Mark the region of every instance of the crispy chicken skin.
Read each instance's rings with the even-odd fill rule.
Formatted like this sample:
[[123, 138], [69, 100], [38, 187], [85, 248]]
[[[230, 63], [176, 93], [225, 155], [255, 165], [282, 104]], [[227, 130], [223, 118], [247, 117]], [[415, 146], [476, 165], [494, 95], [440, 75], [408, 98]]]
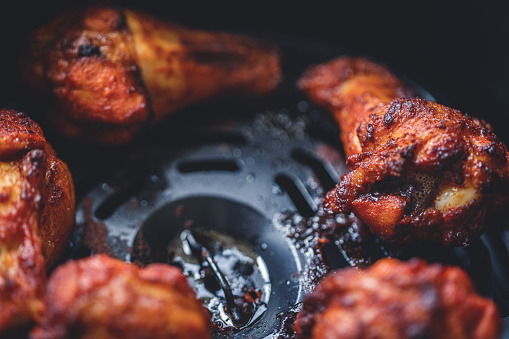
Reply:
[[[24, 156], [31, 151], [42, 153], [43, 164], [39, 164], [43, 174], [42, 181], [33, 189], [37, 189], [41, 202], [42, 211], [37, 228], [38, 234], [42, 240], [42, 252], [44, 256], [46, 268], [50, 270], [68, 247], [69, 239], [75, 220], [75, 193], [72, 176], [66, 164], [57, 157], [50, 143], [45, 140], [41, 127], [23, 113], [12, 110], [0, 109], [0, 160], [5, 168], [11, 163], [22, 160]], [[5, 195], [9, 195], [12, 189], [19, 190], [15, 185], [20, 183], [7, 175], [11, 172], [7, 171], [2, 179]], [[8, 211], [14, 204], [5, 204], [5, 210]]]
[[238, 35], [191, 30], [170, 22], [164, 22], [150, 16], [125, 9], [97, 5], [85, 9], [77, 8], [63, 14], [47, 25], [34, 32], [22, 62], [23, 79], [31, 90], [47, 101], [49, 119], [57, 131], [68, 137], [109, 145], [127, 143], [139, 129], [150, 122], [159, 120], [172, 111], [200, 100], [218, 95], [230, 93], [262, 94], [270, 91], [278, 85], [281, 77], [278, 52], [275, 48], [261, 41]]
[[[32, 150], [16, 157], [5, 156], [13, 151], [3, 148], [0, 157], [0, 300], [0, 334], [18, 327], [28, 324], [41, 315], [44, 309], [43, 305], [45, 277], [44, 261], [41, 251], [41, 243], [37, 234], [39, 222], [42, 210], [40, 195], [44, 174], [44, 152], [39, 149]], [[5, 115], [2, 111], [0, 115], [0, 122], [5, 129], [5, 120], [1, 119]], [[10, 121], [6, 123], [16, 128], [21, 126], [14, 126], [17, 122]]]
[[296, 319], [296, 338], [342, 338], [347, 339], [360, 338], [386, 338], [401, 339], [408, 338], [467, 339], [487, 339], [500, 337], [502, 323], [497, 307], [492, 301], [477, 295], [469, 277], [463, 270], [457, 267], [426, 263], [419, 259], [413, 259], [408, 262], [385, 258], [380, 260], [368, 269], [364, 270], [349, 268], [337, 271], [326, 277], [313, 292], [305, 297], [302, 310]]
[[45, 268], [51, 267], [67, 247], [74, 220], [74, 191], [70, 174], [65, 164], [58, 159], [44, 137], [41, 128], [23, 113], [2, 109], [0, 113], [0, 270], [0, 333], [28, 324], [39, 317], [44, 309], [44, 287], [46, 280]]
[[142, 269], [130, 264], [102, 255], [97, 255], [76, 261], [69, 261], [57, 268], [49, 279], [47, 291], [47, 311], [41, 325], [32, 330], [31, 339], [88, 338], [105, 339], [120, 338], [125, 339], [134, 338], [138, 339], [147, 338], [209, 338], [210, 315], [197, 298], [184, 276], [178, 268], [162, 264], [152, 264]]
[[42, 244], [42, 253], [45, 259], [45, 265], [47, 270], [53, 267], [62, 256], [69, 246], [69, 241], [75, 221], [76, 204], [75, 197], [75, 191], [72, 176], [66, 163], [57, 157], [51, 145], [47, 142], [44, 149], [46, 160], [46, 168], [42, 191], [43, 202], [44, 206], [39, 227], [39, 234]]
[[366, 59], [342, 57], [327, 63], [310, 68], [299, 81], [299, 86], [313, 100], [331, 110], [340, 126], [348, 165], [351, 171], [343, 176], [335, 189], [328, 193], [324, 202], [327, 209], [333, 212], [353, 212], [366, 223], [372, 232], [385, 240], [399, 243], [417, 240], [432, 240], [448, 245], [466, 245], [479, 236], [483, 229], [485, 216], [488, 210], [494, 211], [507, 204], [509, 191], [508, 158], [507, 148], [494, 134], [490, 126], [481, 120], [467, 116], [458, 111], [424, 99], [412, 98], [413, 92], [385, 68]]

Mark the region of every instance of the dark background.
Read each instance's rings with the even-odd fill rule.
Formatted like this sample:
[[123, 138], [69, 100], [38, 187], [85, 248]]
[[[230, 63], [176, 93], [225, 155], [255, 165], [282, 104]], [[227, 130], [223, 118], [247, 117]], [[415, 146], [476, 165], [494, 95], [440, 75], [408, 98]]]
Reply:
[[[503, 1], [445, 0], [434, 0], [423, 2], [403, 1], [302, 1], [280, 0], [204, 1], [196, 0], [178, 1], [132, 0], [118, 3], [137, 8], [192, 26], [233, 31], [249, 31], [280, 32], [325, 43], [372, 57], [387, 64], [418, 83], [433, 93], [439, 101], [470, 114], [481, 117], [491, 123], [500, 137], [507, 143], [509, 138], [505, 125], [509, 111], [509, 16]], [[1, 5], [0, 18], [0, 75], [2, 80], [1, 91], [12, 90], [15, 79], [15, 66], [22, 41], [29, 31], [47, 21], [56, 14], [76, 3], [72, 1], [40, 1], [36, 2], [19, 1]]]
[[[117, 3], [140, 9], [194, 27], [244, 32], [284, 33], [302, 39], [303, 43], [314, 41], [371, 57], [386, 64], [430, 91], [438, 101], [490, 122], [503, 141], [509, 145], [509, 132], [506, 127], [509, 115], [509, 13], [505, 8], [505, 1], [483, 0], [378, 1], [343, 1], [241, 0], [195, 0], [179, 1], [131, 0]], [[0, 4], [0, 103], [16, 91], [16, 69], [21, 47], [28, 33], [67, 8], [76, 4], [76, 1], [17, 1]]]
[[[472, 115], [485, 117], [506, 141], [504, 121], [509, 108], [509, 17], [503, 1], [445, 0], [435, 0], [423, 2], [375, 1], [302, 1], [280, 0], [206, 1], [192, 0], [176, 2], [170, 1], [139, 0], [118, 2], [131, 7], [135, 7], [197, 27], [231, 30], [259, 30], [282, 32], [327, 43], [373, 57], [393, 67], [419, 83], [452, 106]], [[11, 80], [20, 44], [30, 30], [47, 21], [55, 14], [76, 3], [72, 1], [41, 1], [35, 2], [20, 1], [2, 5], [0, 21], [2, 88]]]

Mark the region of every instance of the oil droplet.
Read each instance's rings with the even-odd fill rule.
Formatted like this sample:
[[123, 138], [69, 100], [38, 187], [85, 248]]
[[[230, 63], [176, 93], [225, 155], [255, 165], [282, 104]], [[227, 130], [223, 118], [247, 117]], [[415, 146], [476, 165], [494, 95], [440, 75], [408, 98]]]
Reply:
[[271, 189], [272, 194], [279, 195], [281, 195], [283, 192], [280, 186], [278, 185], [273, 185]]
[[273, 140], [268, 144], [274, 149], [279, 149], [281, 146], [281, 142], [278, 140]]
[[300, 112], [307, 112], [307, 111], [309, 107], [309, 106], [308, 102], [304, 101], [300, 101], [298, 104], [298, 108]]
[[255, 163], [255, 159], [252, 157], [248, 157], [246, 160], [246, 165], [249, 166], [253, 166]]
[[237, 148], [236, 148], [234, 149], [233, 149], [232, 153], [234, 157], [239, 157], [243, 154], [242, 153], [241, 149]]
[[246, 182], [249, 183], [253, 183], [255, 179], [255, 174], [253, 173], [248, 173], [246, 177]]
[[268, 246], [267, 245], [266, 243], [262, 243], [260, 246], [260, 247], [262, 250], [266, 250]]

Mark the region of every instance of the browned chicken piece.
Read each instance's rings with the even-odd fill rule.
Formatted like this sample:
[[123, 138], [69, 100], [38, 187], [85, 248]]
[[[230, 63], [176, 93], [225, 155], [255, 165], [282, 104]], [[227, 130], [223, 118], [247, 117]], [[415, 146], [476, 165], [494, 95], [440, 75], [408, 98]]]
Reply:
[[138, 130], [148, 123], [159, 120], [171, 112], [197, 101], [218, 95], [234, 93], [253, 94], [263, 94], [272, 90], [279, 84], [281, 76], [278, 52], [274, 47], [262, 41], [238, 35], [193, 30], [143, 14], [119, 8], [97, 5], [89, 8], [77, 8], [61, 15], [46, 26], [35, 31], [31, 39], [22, 66], [24, 80], [30, 88], [48, 101], [48, 116], [57, 131], [68, 137], [109, 145], [121, 144], [129, 141]]
[[0, 335], [30, 323], [39, 318], [44, 309], [44, 288], [46, 281], [45, 264], [48, 269], [66, 249], [74, 221], [74, 191], [71, 177], [66, 165], [56, 157], [50, 145], [46, 141], [39, 126], [23, 113], [2, 109], [0, 113]]
[[502, 328], [502, 322], [497, 308], [493, 301], [479, 296], [475, 291], [469, 276], [458, 267], [429, 264], [419, 259], [413, 259], [408, 262], [385, 258], [380, 260], [368, 269], [364, 270], [348, 268], [334, 272], [325, 278], [312, 293], [305, 297], [302, 309], [297, 318], [295, 326], [297, 339], [311, 338], [374, 339], [390, 338], [394, 339], [417, 338], [456, 339], [490, 339], [499, 338]]
[[309, 69], [299, 81], [299, 86], [315, 101], [331, 110], [340, 126], [348, 165], [351, 171], [343, 176], [335, 189], [328, 193], [324, 202], [327, 209], [333, 212], [353, 212], [366, 223], [372, 232], [385, 240], [399, 243], [417, 240], [432, 240], [448, 245], [466, 245], [482, 233], [486, 213], [507, 205], [509, 192], [508, 153], [506, 146], [497, 138], [488, 124], [481, 120], [467, 116], [458, 111], [433, 102], [411, 97], [414, 93], [385, 68], [367, 60], [343, 57]]
[[197, 298], [194, 292], [188, 284], [186, 278], [178, 268], [163, 264], [152, 264], [142, 269], [130, 264], [101, 254], [76, 261], [69, 261], [58, 267], [50, 277], [47, 289], [47, 312], [40, 326], [32, 331], [31, 339], [85, 338], [112, 339], [175, 338], [198, 339], [209, 338], [210, 315]]
[[69, 242], [75, 221], [76, 205], [75, 192], [72, 175], [66, 163], [57, 157], [50, 143], [47, 142], [44, 149], [46, 160], [46, 168], [42, 191], [43, 202], [44, 206], [39, 226], [39, 235], [41, 239], [42, 247], [42, 251], [45, 261], [46, 271], [55, 266], [69, 246]]

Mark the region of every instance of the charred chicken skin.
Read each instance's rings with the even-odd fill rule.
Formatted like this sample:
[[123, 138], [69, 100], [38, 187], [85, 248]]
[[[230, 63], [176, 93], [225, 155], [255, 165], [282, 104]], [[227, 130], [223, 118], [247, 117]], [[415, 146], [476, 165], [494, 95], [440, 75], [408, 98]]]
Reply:
[[86, 9], [79, 8], [65, 13], [47, 25], [34, 32], [23, 62], [23, 79], [33, 92], [40, 94], [40, 98], [49, 100], [49, 119], [57, 131], [68, 137], [109, 145], [121, 144], [129, 141], [137, 131], [150, 122], [159, 120], [169, 113], [194, 102], [214, 96], [231, 93], [262, 94], [271, 91], [279, 84], [281, 75], [278, 52], [274, 47], [264, 42], [247, 37], [224, 33], [214, 33], [189, 29], [170, 22], [164, 22], [150, 16], [125, 9], [97, 5]]
[[352, 171], [343, 176], [337, 186], [327, 194], [324, 202], [327, 209], [333, 212], [353, 212], [366, 223], [372, 232], [385, 240], [399, 243], [417, 240], [432, 240], [448, 245], [467, 245], [482, 232], [486, 213], [507, 205], [509, 192], [508, 153], [506, 146], [497, 138], [488, 124], [481, 120], [467, 116], [458, 111], [436, 103], [413, 97], [414, 93], [385, 68], [368, 60], [344, 57], [310, 68], [299, 81], [300, 88], [308, 94], [311, 99], [332, 111], [341, 128], [341, 136], [347, 157], [347, 164]]
[[0, 111], [0, 330], [0, 334], [28, 324], [40, 317], [44, 309], [43, 302], [46, 278], [45, 267], [50, 268], [66, 248], [74, 221], [74, 191], [71, 177], [66, 165], [56, 157], [54, 151], [46, 141], [39, 126], [23, 113], [5, 109]]
[[326, 277], [313, 292], [305, 297], [303, 307], [296, 320], [296, 338], [342, 338], [346, 339], [363, 338], [388, 338], [401, 339], [408, 338], [467, 339], [487, 339], [500, 337], [502, 323], [497, 307], [492, 301], [477, 295], [468, 275], [458, 267], [429, 264], [419, 259], [413, 259], [408, 262], [385, 258], [380, 260], [368, 269], [364, 270], [349, 268], [337, 271]]
[[32, 331], [31, 338], [35, 339], [84, 338], [118, 339], [167, 338], [177, 338], [196, 339], [209, 338], [210, 315], [197, 298], [194, 292], [188, 284], [186, 278], [178, 268], [162, 264], [152, 264], [143, 269], [101, 254], [76, 261], [69, 261], [57, 268], [49, 279], [47, 291], [47, 311], [41, 324]]

